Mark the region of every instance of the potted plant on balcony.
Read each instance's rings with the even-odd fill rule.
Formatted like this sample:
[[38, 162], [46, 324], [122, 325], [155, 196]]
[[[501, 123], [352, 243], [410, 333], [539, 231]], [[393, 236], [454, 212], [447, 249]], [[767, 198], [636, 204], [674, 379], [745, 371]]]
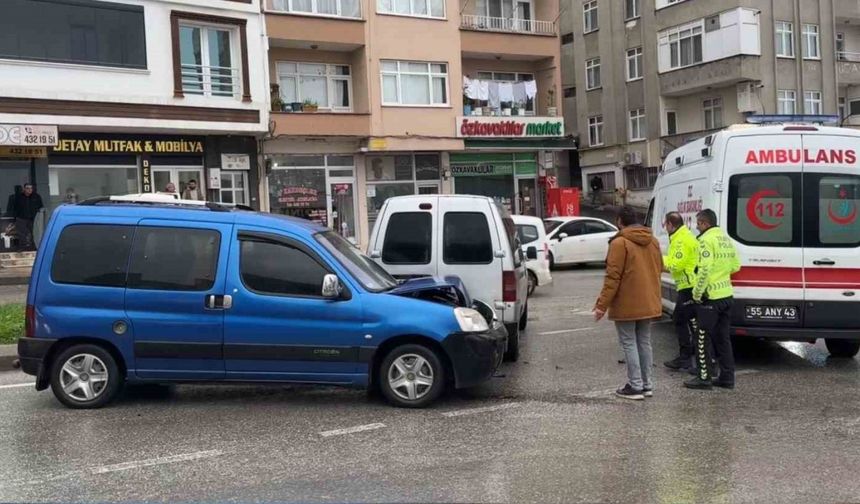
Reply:
[[318, 103], [315, 101], [309, 99], [305, 99], [302, 105], [302, 112], [317, 112], [318, 110]]
[[521, 102], [514, 102], [512, 105], [511, 111], [511, 115], [515, 116], [519, 116], [520, 114], [521, 109], [522, 105]]
[[550, 88], [547, 92], [548, 97], [547, 102], [547, 115], [551, 117], [557, 117], [557, 108], [555, 105], [555, 98], [554, 94], [555, 92], [554, 88]]
[[283, 111], [283, 101], [278, 97], [274, 97], [271, 102], [271, 111], [274, 112], [279, 112]]
[[303, 105], [302, 102], [290, 102], [289, 105], [293, 112], [302, 112]]

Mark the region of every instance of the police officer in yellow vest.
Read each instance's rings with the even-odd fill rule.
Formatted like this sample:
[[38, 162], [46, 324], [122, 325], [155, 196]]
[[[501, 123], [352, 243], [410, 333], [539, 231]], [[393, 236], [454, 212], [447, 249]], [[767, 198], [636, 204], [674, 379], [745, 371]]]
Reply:
[[698, 260], [698, 243], [695, 236], [686, 226], [680, 212], [671, 212], [666, 215], [664, 226], [669, 235], [670, 242], [667, 254], [663, 258], [664, 271], [670, 273], [674, 281], [678, 295], [676, 300], [673, 318], [679, 345], [679, 356], [672, 360], [664, 362], [665, 366], [673, 370], [688, 371], [692, 369], [694, 353], [689, 326], [690, 321], [695, 315], [691, 304], [695, 271]]
[[[710, 389], [713, 385], [733, 390], [735, 383], [735, 368], [733, 352], [730, 337], [730, 324], [733, 301], [733, 290], [730, 276], [740, 270], [740, 261], [734, 245], [730, 239], [717, 225], [717, 217], [714, 211], [707, 209], [697, 213], [697, 229], [701, 232], [698, 238], [699, 246], [699, 256], [692, 296], [696, 311], [694, 342], [698, 372], [696, 377], [684, 383], [685, 387], [695, 389]], [[712, 376], [711, 353], [712, 348], [719, 366], [720, 373], [717, 379]]]

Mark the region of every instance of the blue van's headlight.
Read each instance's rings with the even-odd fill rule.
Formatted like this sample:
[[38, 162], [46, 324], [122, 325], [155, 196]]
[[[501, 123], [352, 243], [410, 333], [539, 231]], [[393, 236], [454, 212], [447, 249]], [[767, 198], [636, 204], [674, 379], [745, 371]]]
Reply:
[[484, 332], [490, 329], [483, 316], [477, 311], [470, 308], [459, 307], [454, 309], [454, 313], [462, 332]]

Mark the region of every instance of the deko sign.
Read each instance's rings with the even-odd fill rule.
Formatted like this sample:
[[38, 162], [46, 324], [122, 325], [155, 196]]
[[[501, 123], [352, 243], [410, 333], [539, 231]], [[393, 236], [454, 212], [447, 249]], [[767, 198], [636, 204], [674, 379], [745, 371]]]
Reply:
[[458, 120], [457, 137], [511, 138], [532, 137], [560, 137], [564, 135], [564, 125], [563, 120], [555, 118], [520, 118], [512, 119], [500, 117], [479, 118], [471, 117], [460, 117]]

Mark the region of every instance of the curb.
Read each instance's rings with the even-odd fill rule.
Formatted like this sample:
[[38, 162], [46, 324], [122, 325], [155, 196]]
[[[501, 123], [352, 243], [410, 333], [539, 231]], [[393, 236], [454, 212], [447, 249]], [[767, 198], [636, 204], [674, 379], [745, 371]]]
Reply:
[[0, 372], [5, 371], [10, 371], [14, 370], [13, 363], [18, 360], [17, 349], [17, 344], [5, 344], [0, 346]]
[[30, 281], [30, 276], [10, 277], [4, 277], [0, 276], [0, 286], [24, 285], [28, 285]]

